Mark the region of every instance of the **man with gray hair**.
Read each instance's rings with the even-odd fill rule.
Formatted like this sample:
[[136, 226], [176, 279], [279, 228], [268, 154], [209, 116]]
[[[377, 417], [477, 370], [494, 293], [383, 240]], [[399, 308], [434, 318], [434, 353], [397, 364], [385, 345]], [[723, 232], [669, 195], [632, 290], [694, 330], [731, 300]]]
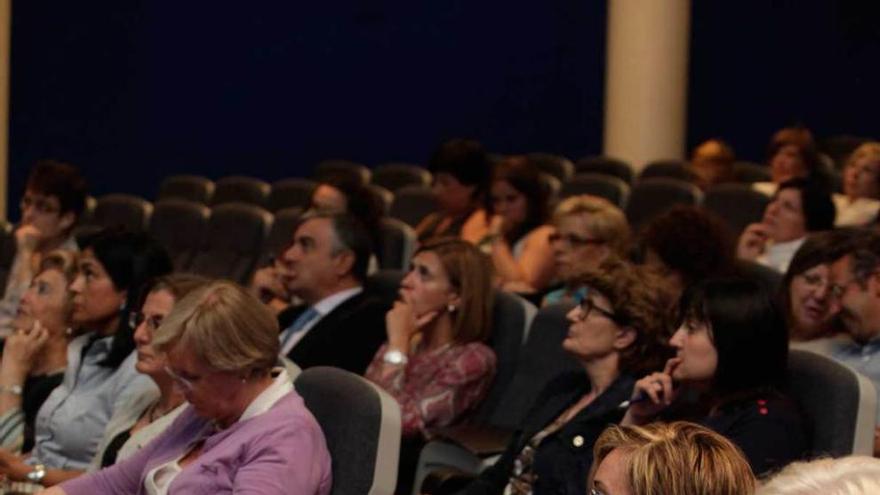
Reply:
[[281, 352], [302, 368], [322, 365], [339, 367], [362, 375], [385, 338], [385, 313], [390, 308], [378, 298], [362, 291], [371, 254], [370, 239], [365, 227], [352, 216], [344, 214], [311, 213], [304, 218], [296, 229], [292, 243], [280, 258], [281, 280], [288, 292], [302, 300], [304, 304], [288, 308], [279, 314], [281, 333]]

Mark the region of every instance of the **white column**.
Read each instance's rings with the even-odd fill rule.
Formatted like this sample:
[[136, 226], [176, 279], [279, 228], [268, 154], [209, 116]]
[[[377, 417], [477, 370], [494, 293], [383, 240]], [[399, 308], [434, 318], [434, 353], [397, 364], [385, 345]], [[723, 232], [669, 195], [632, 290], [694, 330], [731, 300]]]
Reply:
[[0, 0], [0, 218], [7, 218], [8, 184], [9, 179], [8, 158], [9, 118], [10, 59], [11, 49], [11, 16], [12, 0]]
[[649, 160], [684, 157], [687, 106], [688, 51], [690, 32], [690, 0], [608, 0], [606, 80], [605, 91], [604, 154], [630, 161], [638, 172]]

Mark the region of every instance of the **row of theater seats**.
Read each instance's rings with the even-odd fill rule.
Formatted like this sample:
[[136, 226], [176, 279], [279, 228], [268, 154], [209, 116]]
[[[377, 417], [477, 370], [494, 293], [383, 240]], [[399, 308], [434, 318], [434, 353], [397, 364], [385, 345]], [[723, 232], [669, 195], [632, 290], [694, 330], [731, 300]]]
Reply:
[[[578, 363], [562, 349], [561, 344], [567, 334], [568, 324], [566, 316], [571, 307], [566, 304], [551, 305], [538, 310], [532, 304], [513, 294], [498, 291], [494, 293], [493, 328], [489, 343], [498, 358], [496, 377], [485, 399], [474, 413], [467, 427], [446, 431], [446, 437], [430, 442], [421, 454], [413, 494], [417, 494], [422, 479], [431, 471], [443, 467], [451, 467], [470, 472], [478, 472], [486, 461], [486, 456], [476, 455], [475, 450], [482, 450], [484, 454], [499, 453], [495, 447], [503, 447], [505, 435], [519, 425], [546, 384], [561, 373], [580, 370]], [[872, 383], [850, 369], [822, 356], [804, 351], [792, 351], [789, 366], [791, 396], [797, 400], [810, 424], [812, 435], [811, 452], [816, 455], [871, 454], [873, 447], [873, 436], [877, 395]], [[403, 272], [383, 270], [369, 278], [367, 288], [392, 301]]]
[[[136, 196], [121, 194], [110, 194], [97, 199], [93, 208], [83, 219], [74, 234], [79, 238], [106, 227], [122, 227], [130, 231], [150, 233], [165, 246], [172, 258], [176, 270], [196, 273], [215, 278], [225, 278], [245, 284], [257, 266], [280, 254], [291, 240], [295, 224], [302, 213], [301, 208], [286, 208], [273, 213], [254, 205], [243, 203], [225, 203], [210, 208], [202, 204], [180, 199], [167, 199], [152, 203]], [[416, 244], [416, 237], [412, 228], [400, 221], [392, 218], [382, 218], [380, 225], [380, 243], [375, 252], [379, 268], [401, 269], [408, 265]], [[5, 278], [15, 253], [15, 245], [11, 225], [5, 222], [0, 226], [0, 278]]]

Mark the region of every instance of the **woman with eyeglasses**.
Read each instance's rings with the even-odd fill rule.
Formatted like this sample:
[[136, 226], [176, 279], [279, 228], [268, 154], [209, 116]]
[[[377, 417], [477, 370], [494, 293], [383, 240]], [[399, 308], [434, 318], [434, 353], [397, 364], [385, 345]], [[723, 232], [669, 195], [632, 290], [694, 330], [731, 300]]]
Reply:
[[6, 338], [0, 370], [0, 442], [3, 448], [15, 453], [31, 451], [34, 441], [34, 424], [37, 412], [52, 390], [61, 383], [67, 360], [67, 346], [70, 339], [71, 294], [68, 288], [76, 273], [76, 255], [73, 251], [55, 250], [43, 258], [37, 273], [22, 298], [14, 324], [16, 331]]
[[141, 296], [141, 289], [147, 281], [171, 271], [171, 261], [164, 249], [148, 235], [106, 230], [83, 240], [83, 250], [77, 261], [79, 271], [70, 287], [72, 294], [72, 321], [77, 335], [70, 343], [67, 350], [67, 365], [62, 383], [52, 391], [38, 412], [35, 425], [35, 445], [28, 458], [24, 459], [0, 450], [0, 472], [11, 480], [51, 485], [78, 474], [89, 466], [108, 422], [115, 411], [132, 397], [140, 395], [155, 386], [147, 376], [135, 371], [135, 343], [127, 315]]
[[603, 263], [599, 270], [584, 273], [573, 279], [581, 289], [579, 304], [568, 313], [569, 331], [561, 346], [579, 362], [584, 369], [559, 375], [544, 389], [498, 461], [467, 486], [466, 494], [555, 494], [584, 495], [587, 476], [593, 461], [593, 444], [606, 426], [621, 419], [624, 411], [620, 406], [630, 395], [636, 376], [658, 368], [664, 359], [665, 316], [671, 300], [657, 278], [640, 268], [612, 258]]
[[690, 420], [708, 427], [728, 438], [742, 450], [757, 476], [780, 468], [804, 455], [807, 448], [805, 426], [797, 405], [782, 392], [787, 373], [788, 333], [783, 319], [763, 285], [756, 281], [739, 278], [718, 278], [704, 281], [688, 288], [679, 303], [680, 326], [668, 343], [676, 350], [676, 356], [668, 360], [663, 371], [650, 374], [636, 382], [623, 425], [640, 425], [659, 420]]
[[256, 297], [229, 281], [215, 281], [202, 286], [181, 299], [154, 333], [152, 346], [166, 357], [166, 370], [189, 404], [165, 431], [130, 457], [102, 470], [71, 480], [45, 491], [45, 495], [178, 494], [229, 494], [236, 493], [314, 495], [327, 495], [332, 485], [330, 457], [322, 430], [297, 393], [286, 371], [276, 366], [280, 345], [277, 319]]
[[596, 268], [612, 254], [625, 259], [629, 236], [629, 227], [625, 216], [621, 210], [603, 198], [587, 195], [580, 195], [567, 198], [558, 205], [554, 213], [553, 222], [554, 231], [549, 237], [554, 260], [556, 277], [564, 286], [550, 292], [544, 297], [542, 305], [573, 301], [577, 288], [568, 283], [573, 276], [581, 271]]
[[841, 257], [845, 251], [848, 241], [856, 231], [852, 230], [836, 230], [811, 235], [796, 252], [783, 279], [779, 295], [780, 307], [784, 309], [789, 329], [789, 340], [801, 342], [810, 341], [832, 336], [842, 330], [840, 322], [835, 319], [831, 311], [832, 289], [830, 278], [830, 264]]

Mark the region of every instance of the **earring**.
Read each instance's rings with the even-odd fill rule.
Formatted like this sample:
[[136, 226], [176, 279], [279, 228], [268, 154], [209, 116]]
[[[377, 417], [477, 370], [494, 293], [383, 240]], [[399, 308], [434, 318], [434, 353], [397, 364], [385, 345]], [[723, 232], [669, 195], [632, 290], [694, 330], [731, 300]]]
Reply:
[[456, 308], [453, 304], [449, 304], [447, 308], [450, 313], [454, 312], [456, 309]]

